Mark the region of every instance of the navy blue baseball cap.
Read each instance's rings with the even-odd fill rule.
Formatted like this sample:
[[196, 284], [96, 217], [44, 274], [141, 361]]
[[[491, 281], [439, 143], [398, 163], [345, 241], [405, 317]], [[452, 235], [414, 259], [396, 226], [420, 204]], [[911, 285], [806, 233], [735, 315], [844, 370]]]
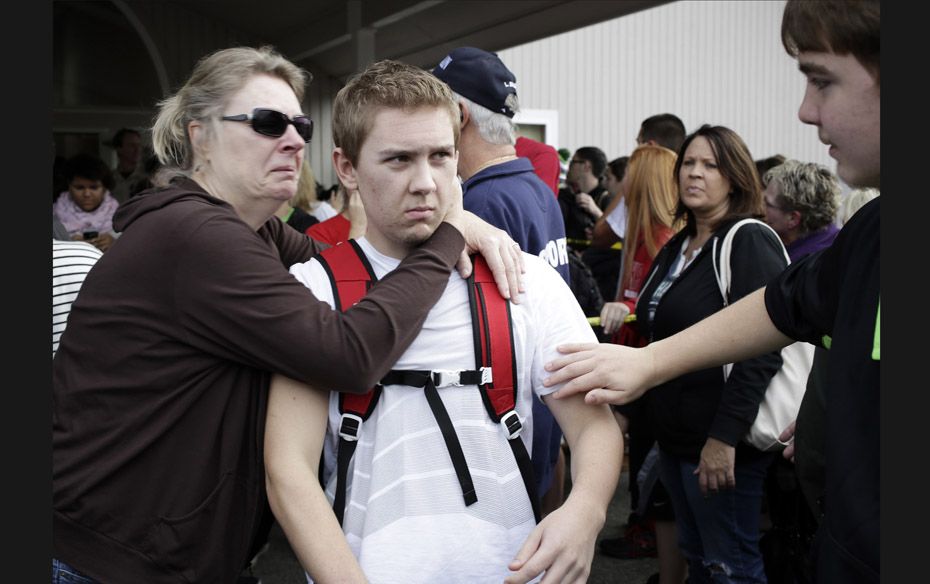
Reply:
[[451, 52], [431, 71], [435, 76], [449, 85], [454, 92], [493, 112], [503, 114], [510, 118], [514, 117], [513, 100], [508, 100], [509, 95], [516, 95], [516, 79], [513, 73], [507, 68], [496, 54], [473, 47], [458, 47]]

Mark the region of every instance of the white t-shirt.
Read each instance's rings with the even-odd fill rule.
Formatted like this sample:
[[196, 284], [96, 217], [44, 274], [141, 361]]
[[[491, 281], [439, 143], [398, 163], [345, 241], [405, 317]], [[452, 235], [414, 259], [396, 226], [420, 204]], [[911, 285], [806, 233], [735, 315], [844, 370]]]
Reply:
[[[499, 583], [510, 573], [507, 567], [535, 525], [531, 505], [512, 451], [502, 428], [488, 417], [477, 386], [449, 387], [438, 390], [460, 441], [479, 500], [466, 508], [447, 448], [421, 388], [393, 385], [385, 387], [372, 416], [364, 423], [349, 473], [343, 530], [370, 583]], [[521, 436], [529, 452], [532, 444], [532, 390], [542, 397], [559, 387], [543, 388], [544, 364], [558, 355], [557, 345], [569, 342], [596, 342], [596, 338], [574, 296], [559, 274], [540, 258], [524, 253], [526, 291], [520, 304], [511, 306], [519, 390], [516, 410], [525, 424]], [[430, 312], [419, 336], [397, 362], [393, 369], [436, 370], [470, 370], [476, 368], [466, 283], [454, 270], [444, 293]], [[326, 492], [332, 502], [335, 489], [335, 448], [340, 420], [337, 393], [330, 399], [329, 426], [324, 449]], [[319, 298], [333, 305], [331, 282], [316, 259], [291, 267], [291, 272]], [[400, 263], [378, 252], [364, 238], [358, 241], [379, 279]]]
[[607, 216], [606, 221], [615, 234], [621, 239], [625, 238], [627, 222], [627, 209], [624, 196], [614, 209]]

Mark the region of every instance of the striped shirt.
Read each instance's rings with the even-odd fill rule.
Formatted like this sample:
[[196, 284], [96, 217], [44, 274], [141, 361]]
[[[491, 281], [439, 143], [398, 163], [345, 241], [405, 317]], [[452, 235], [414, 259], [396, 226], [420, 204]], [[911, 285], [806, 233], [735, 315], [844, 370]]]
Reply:
[[65, 241], [52, 239], [52, 245], [53, 258], [52, 263], [53, 274], [52, 291], [52, 357], [56, 354], [62, 332], [65, 330], [70, 309], [87, 274], [103, 253], [89, 243], [78, 241]]
[[[438, 392], [460, 442], [479, 500], [466, 508], [442, 434], [422, 390], [399, 385], [385, 385], [373, 415], [365, 422], [348, 472], [344, 530], [347, 541], [370, 583], [443, 584], [501, 583], [510, 573], [507, 567], [535, 526], [532, 508], [517, 463], [500, 425], [491, 421], [476, 385], [440, 388]], [[544, 363], [558, 356], [558, 344], [597, 341], [567, 283], [540, 257], [524, 253], [526, 292], [520, 305], [510, 305], [516, 370], [520, 373], [515, 408], [525, 426], [520, 436], [529, 451], [533, 442], [533, 398], [556, 391], [561, 386], [543, 387]], [[444, 294], [432, 308], [418, 336], [393, 367], [402, 370], [460, 370], [473, 368], [475, 360], [467, 284], [454, 269]], [[327, 498], [334, 499], [336, 448], [341, 417], [338, 410], [338, 394], [330, 395], [329, 426], [324, 447], [324, 476]], [[323, 301], [333, 304], [332, 284], [317, 259], [291, 267], [291, 273]], [[365, 237], [357, 240], [379, 279], [401, 263], [375, 250]]]

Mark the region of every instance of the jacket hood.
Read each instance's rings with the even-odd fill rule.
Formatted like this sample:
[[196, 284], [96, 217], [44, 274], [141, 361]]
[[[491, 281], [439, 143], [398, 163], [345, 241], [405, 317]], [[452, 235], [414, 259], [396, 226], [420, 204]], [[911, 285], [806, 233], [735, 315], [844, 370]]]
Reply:
[[113, 217], [113, 226], [117, 231], [122, 232], [134, 221], [147, 213], [159, 210], [167, 206], [183, 200], [197, 199], [215, 205], [227, 205], [229, 204], [207, 193], [198, 183], [190, 178], [174, 178], [168, 186], [146, 190], [122, 203], [116, 211]]

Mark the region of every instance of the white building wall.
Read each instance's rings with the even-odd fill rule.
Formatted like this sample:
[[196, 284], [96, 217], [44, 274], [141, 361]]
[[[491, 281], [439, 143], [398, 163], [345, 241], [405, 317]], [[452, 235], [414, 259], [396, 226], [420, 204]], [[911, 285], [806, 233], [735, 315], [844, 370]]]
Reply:
[[801, 123], [796, 116], [806, 83], [795, 62], [785, 51], [779, 38], [784, 0], [732, 1], [706, 0], [683, 0], [498, 52], [502, 59], [517, 77], [521, 108], [558, 110], [558, 146], [573, 150], [588, 145], [601, 147], [610, 159], [631, 153], [641, 121], [650, 115], [667, 112], [680, 116], [689, 133], [704, 123], [728, 126], [745, 140], [755, 160], [779, 153], [791, 158], [820, 163], [835, 171], [835, 164], [817, 137], [816, 128]]

